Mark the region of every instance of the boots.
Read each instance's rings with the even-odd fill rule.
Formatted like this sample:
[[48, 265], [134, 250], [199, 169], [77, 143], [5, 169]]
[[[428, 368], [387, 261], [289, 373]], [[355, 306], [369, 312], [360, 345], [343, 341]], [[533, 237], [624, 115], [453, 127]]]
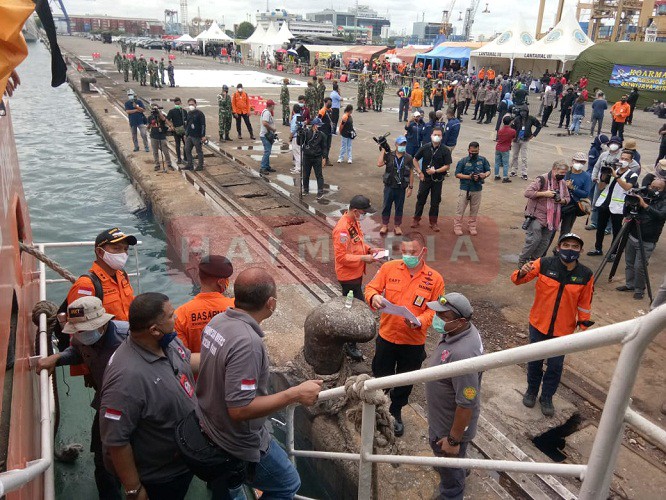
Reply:
[[229, 136], [229, 132], [226, 132], [224, 138], [225, 141], [231, 141], [230, 137]]

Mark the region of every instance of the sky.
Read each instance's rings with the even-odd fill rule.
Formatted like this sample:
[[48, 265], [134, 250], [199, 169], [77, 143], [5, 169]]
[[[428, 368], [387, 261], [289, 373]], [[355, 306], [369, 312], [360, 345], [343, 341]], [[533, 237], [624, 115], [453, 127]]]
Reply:
[[[476, 16], [471, 35], [491, 35], [509, 28], [517, 15], [523, 17], [530, 26], [536, 26], [539, 0], [482, 0]], [[164, 19], [164, 9], [179, 10], [179, 0], [112, 0], [62, 0], [69, 14], [105, 14], [115, 16], [142, 17]], [[391, 30], [400, 33], [404, 30], [407, 35], [412, 34], [412, 22], [420, 21], [424, 13], [426, 21], [441, 22], [442, 9], [449, 9], [452, 0], [437, 2], [438, 6], [420, 10], [415, 8], [417, 2], [406, 2], [402, 0], [360, 0], [359, 4], [368, 5], [391, 20]], [[254, 14], [260, 4], [265, 11], [264, 2], [244, 0], [188, 0], [188, 10], [190, 19], [197, 16], [199, 8], [202, 18], [212, 18], [227, 25], [228, 29], [232, 28], [233, 24], [248, 20], [255, 24]], [[335, 7], [343, 12], [357, 4], [354, 0], [285, 0], [281, 2], [267, 1], [271, 9], [284, 8], [289, 12], [301, 14]], [[456, 0], [451, 19], [459, 34], [462, 29], [462, 21], [458, 21], [460, 10], [464, 19], [464, 11], [470, 4], [472, 0]], [[546, 0], [543, 27], [544, 31], [553, 26], [558, 0]], [[575, 8], [576, 0], [565, 0], [565, 8]], [[487, 2], [490, 13], [482, 14]], [[54, 6], [54, 11], [59, 10]]]

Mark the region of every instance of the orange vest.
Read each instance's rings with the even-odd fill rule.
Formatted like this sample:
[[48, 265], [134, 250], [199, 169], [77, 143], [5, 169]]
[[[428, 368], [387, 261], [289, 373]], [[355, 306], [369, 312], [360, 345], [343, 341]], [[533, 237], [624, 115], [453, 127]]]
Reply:
[[478, 74], [478, 78], [479, 80], [483, 80], [485, 77], [485, 70], [481, 69]]
[[364, 235], [357, 221], [345, 214], [340, 219], [334, 228], [332, 233], [335, 261], [335, 270], [338, 281], [349, 281], [362, 277], [365, 272], [366, 263], [361, 260], [361, 256], [369, 254], [370, 248], [364, 241]]
[[218, 292], [201, 292], [192, 299], [176, 309], [175, 329], [179, 337], [185, 346], [193, 353], [199, 353], [201, 350], [201, 332], [214, 316], [225, 311], [230, 307], [234, 307], [234, 299], [226, 297]]
[[620, 123], [624, 123], [630, 114], [631, 113], [631, 109], [629, 104], [618, 101], [612, 106], [611, 111], [614, 121]]
[[488, 75], [488, 79], [490, 80], [494, 80], [495, 78], [495, 71], [491, 69], [487, 71]]
[[402, 260], [393, 260], [382, 265], [378, 272], [365, 289], [365, 299], [369, 305], [373, 296], [378, 294], [383, 296], [392, 303], [399, 306], [405, 306], [421, 321], [421, 328], [413, 329], [406, 325], [403, 317], [381, 313], [379, 334], [383, 339], [396, 344], [421, 345], [425, 344], [427, 332], [434, 316], [434, 311], [426, 307], [426, 303], [437, 299], [444, 294], [445, 287], [442, 275], [425, 264], [413, 277]]

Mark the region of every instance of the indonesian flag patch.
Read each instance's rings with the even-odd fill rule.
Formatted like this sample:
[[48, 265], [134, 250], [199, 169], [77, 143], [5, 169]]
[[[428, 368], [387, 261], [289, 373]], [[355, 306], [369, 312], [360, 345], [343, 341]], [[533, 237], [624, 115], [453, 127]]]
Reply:
[[111, 420], [118, 421], [121, 419], [122, 413], [121, 411], [110, 408], [107, 408], [105, 411], [104, 417]]
[[256, 390], [256, 380], [254, 379], [243, 379], [241, 382], [241, 390], [245, 391]]
[[94, 291], [93, 289], [84, 287], [80, 287], [77, 292], [79, 295], [92, 296]]

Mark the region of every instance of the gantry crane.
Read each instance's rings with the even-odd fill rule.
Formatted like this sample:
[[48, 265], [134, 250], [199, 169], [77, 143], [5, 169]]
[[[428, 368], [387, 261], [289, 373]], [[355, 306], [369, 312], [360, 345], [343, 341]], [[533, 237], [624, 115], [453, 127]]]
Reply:
[[448, 10], [442, 10], [442, 18], [441, 27], [439, 32], [447, 37], [451, 35], [452, 31], [452, 25], [450, 21], [450, 18], [456, 3], [456, 0], [451, 0]]

